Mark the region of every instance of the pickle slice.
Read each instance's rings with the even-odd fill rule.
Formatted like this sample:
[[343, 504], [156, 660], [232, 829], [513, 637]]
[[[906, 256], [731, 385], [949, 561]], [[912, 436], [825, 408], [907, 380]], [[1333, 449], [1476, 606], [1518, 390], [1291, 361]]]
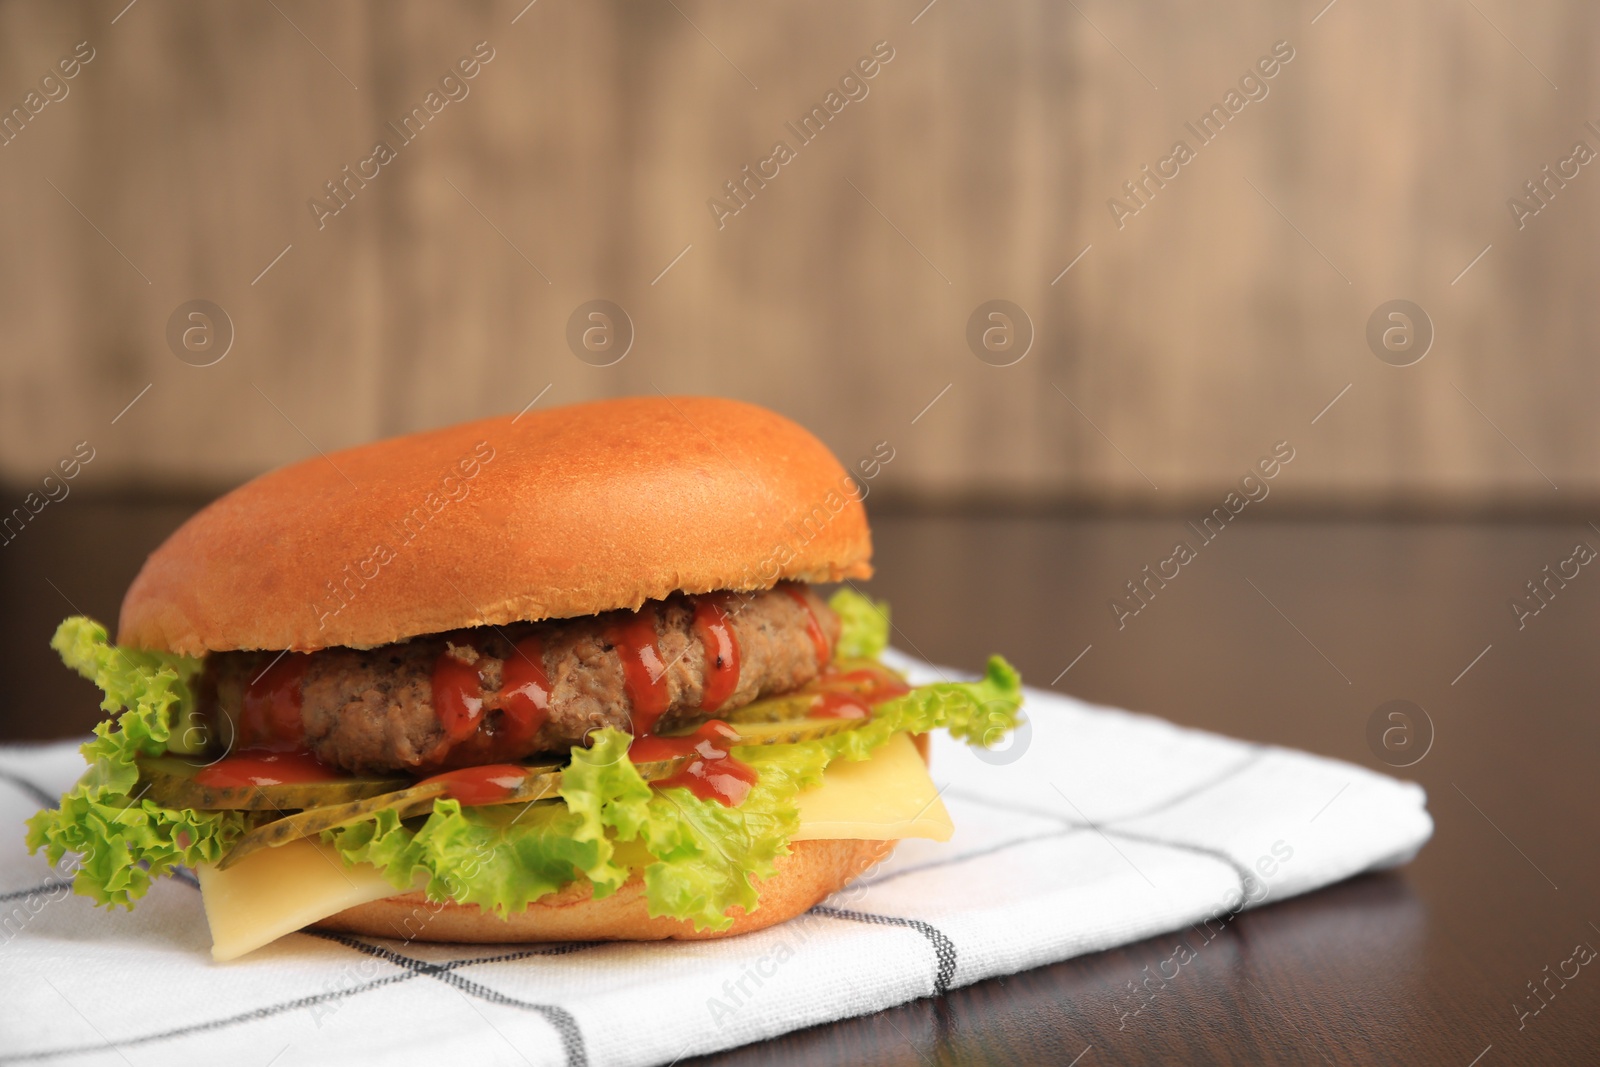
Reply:
[[311, 808], [350, 802], [390, 792], [405, 785], [410, 779], [406, 777], [352, 777], [320, 782], [288, 783], [264, 786], [213, 787], [200, 784], [194, 777], [204, 768], [180, 759], [169, 757], [142, 757], [137, 760], [142, 780], [150, 786], [146, 795], [156, 802], [173, 809], [278, 811]]
[[[217, 866], [223, 870], [261, 848], [272, 847], [373, 818], [381, 811], [394, 810], [401, 819], [424, 814], [432, 809], [434, 801], [449, 794], [450, 783], [440, 780], [424, 780], [408, 787], [354, 801], [311, 808], [261, 825], [242, 835]], [[527, 777], [490, 806], [529, 803], [556, 798], [562, 779], [561, 768], [553, 766], [524, 767]], [[645, 781], [664, 779], [677, 772], [687, 760], [688, 756], [639, 764], [636, 768]]]
[[764, 698], [726, 712], [716, 712], [715, 716], [739, 728], [748, 723], [770, 723], [789, 722], [806, 719], [809, 715], [820, 692], [813, 690], [802, 690], [780, 696]]
[[740, 736], [737, 745], [769, 745], [797, 743], [815, 740], [857, 728], [870, 720], [866, 718], [804, 718], [773, 722], [739, 723], [735, 728]]
[[402, 819], [431, 808], [434, 800], [444, 795], [448, 788], [445, 783], [440, 782], [399, 790], [352, 802], [311, 808], [257, 827], [241, 836], [216, 866], [223, 871], [245, 857], [263, 848], [279, 846], [309, 836], [374, 817], [382, 810], [395, 809]]
[[689, 759], [688, 755], [684, 756], [635, 764], [635, 769], [645, 781], [651, 782], [670, 777], [678, 772]]
[[[218, 864], [218, 869], [226, 869], [246, 856], [264, 847], [274, 847], [376, 817], [381, 811], [394, 810], [401, 820], [428, 812], [436, 799], [447, 796], [451, 789], [450, 783], [442, 780], [424, 780], [408, 787], [350, 802], [314, 807], [259, 826], [243, 835]], [[554, 797], [560, 787], [561, 773], [557, 767], [526, 767], [527, 776], [495, 803], [526, 803]]]
[[[761, 699], [736, 709], [717, 713], [717, 717], [732, 724], [792, 722], [809, 718], [820, 695], [837, 692], [866, 693], [882, 687], [870, 675], [879, 675], [879, 681], [902, 680], [899, 674], [873, 659], [838, 659], [831, 665], [831, 674], [813, 681], [797, 691]], [[861, 677], [845, 677], [853, 673], [865, 675]]]
[[[868, 671], [902, 682], [906, 681], [903, 673], [892, 668], [875, 659], [855, 657], [850, 659], [842, 657], [835, 660], [830, 666], [831, 671], [840, 674]], [[854, 680], [848, 685], [853, 688], [861, 688], [871, 684], [861, 680]]]

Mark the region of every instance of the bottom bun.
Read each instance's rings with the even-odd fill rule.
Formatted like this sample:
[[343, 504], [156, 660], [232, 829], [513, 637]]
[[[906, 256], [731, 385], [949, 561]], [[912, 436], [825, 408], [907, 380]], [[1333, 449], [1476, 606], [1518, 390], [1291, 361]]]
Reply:
[[349, 908], [314, 924], [319, 929], [406, 940], [481, 943], [616, 940], [701, 939], [725, 937], [763, 929], [803, 913], [891, 853], [896, 842], [863, 840], [805, 840], [790, 843], [790, 854], [777, 858], [775, 875], [758, 883], [759, 907], [750, 914], [737, 907], [729, 912], [734, 924], [725, 930], [696, 930], [688, 921], [649, 915], [641, 876], [637, 874], [610, 896], [595, 901], [588, 883], [576, 883], [532, 903], [523, 912], [498, 916], [475, 905], [429, 901], [421, 891], [408, 893]]

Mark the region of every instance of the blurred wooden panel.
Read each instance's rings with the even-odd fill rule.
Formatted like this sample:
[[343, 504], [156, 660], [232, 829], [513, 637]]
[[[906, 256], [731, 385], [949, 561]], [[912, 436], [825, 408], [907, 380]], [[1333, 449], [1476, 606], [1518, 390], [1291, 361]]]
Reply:
[[[0, 479], [27, 486], [84, 439], [97, 449], [82, 485], [220, 485], [321, 449], [526, 405], [659, 390], [732, 394], [776, 407], [812, 426], [848, 460], [888, 439], [896, 452], [881, 484], [900, 494], [998, 493], [1144, 503], [1218, 493], [1282, 439], [1297, 455], [1273, 487], [1287, 500], [1572, 501], [1598, 492], [1594, 287], [1600, 178], [1584, 167], [1519, 231], [1506, 202], [1583, 140], [1600, 151], [1593, 54], [1600, 43], [1600, 11], [1574, 0], [1524, 10], [1504, 0], [1397, 5], [1236, 0], [1223, 4], [1000, 3], [723, 5], [707, 3], [311, 4], [220, 5], [142, 0], [138, 3], [0, 5], [0, 105], [9, 111], [81, 40], [95, 58], [0, 151]], [[1403, 369], [1379, 362], [1364, 340], [1368, 315], [1394, 297], [1420, 303], [1437, 331], [1426, 359]], [[626, 308], [637, 338], [622, 362], [597, 368], [567, 350], [567, 318], [595, 297]], [[967, 318], [993, 297], [1022, 306], [1037, 337], [1020, 363], [991, 367], [968, 350]], [[224, 307], [236, 333], [226, 359], [200, 369], [168, 351], [168, 317], [196, 297]], [[1209, 144], [1187, 131], [1281, 40], [1294, 54]], [[392, 130], [479, 41], [494, 55], [409, 144]], [[877, 44], [889, 59], [809, 144], [789, 131]], [[1184, 139], [1195, 157], [1118, 227], [1107, 202]], [[795, 155], [721, 227], [707, 202], [783, 140]], [[384, 139], [397, 154], [320, 226], [308, 203]]]

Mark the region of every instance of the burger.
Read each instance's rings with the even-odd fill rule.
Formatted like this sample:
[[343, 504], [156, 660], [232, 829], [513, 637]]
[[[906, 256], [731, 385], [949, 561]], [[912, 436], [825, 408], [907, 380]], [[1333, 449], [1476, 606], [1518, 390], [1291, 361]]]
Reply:
[[999, 656], [979, 679], [912, 686], [882, 661], [890, 630], [886, 610], [853, 588], [872, 573], [863, 485], [809, 432], [770, 411], [728, 399], [652, 396], [590, 403], [477, 421], [318, 456], [258, 477], [199, 511], [150, 556], [123, 599], [116, 642], [92, 619], [69, 617], [51, 641], [66, 664], [102, 688], [107, 716], [82, 750], [89, 769], [58, 805], [30, 819], [27, 843], [55, 863], [72, 854], [75, 890], [104, 905], [131, 907], [156, 878], [189, 868], [199, 884], [218, 959], [231, 959], [305, 927], [416, 940], [496, 942], [723, 937], [793, 918], [849, 883], [906, 837], [949, 838], [952, 824], [926, 771], [926, 733], [939, 727], [972, 744], [991, 745], [1017, 724], [1021, 683]]

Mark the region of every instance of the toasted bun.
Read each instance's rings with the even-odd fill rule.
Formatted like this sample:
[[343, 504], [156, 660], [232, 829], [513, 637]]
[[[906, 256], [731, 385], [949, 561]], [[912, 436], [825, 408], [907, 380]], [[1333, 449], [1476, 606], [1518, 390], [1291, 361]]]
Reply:
[[888, 856], [896, 842], [856, 840], [810, 840], [790, 843], [791, 854], [778, 858], [776, 874], [758, 885], [759, 907], [749, 914], [736, 907], [729, 913], [735, 920], [729, 929], [696, 931], [690, 923], [672, 918], [649, 916], [641, 877], [636, 875], [613, 895], [594, 901], [588, 883], [574, 885], [533, 903], [525, 911], [502, 918], [471, 905], [431, 902], [419, 891], [350, 908], [315, 924], [318, 928], [379, 937], [429, 941], [486, 943], [613, 940], [708, 939], [753, 932], [795, 917], [840, 889], [873, 864]]
[[191, 655], [238, 649], [309, 651], [330, 646], [371, 647], [454, 628], [593, 614], [683, 592], [768, 588], [780, 580], [823, 581], [870, 576], [870, 538], [859, 488], [824, 445], [802, 427], [768, 410], [725, 398], [656, 396], [602, 401], [481, 420], [314, 457], [256, 478], [197, 513], [150, 556], [123, 601], [118, 643]]

